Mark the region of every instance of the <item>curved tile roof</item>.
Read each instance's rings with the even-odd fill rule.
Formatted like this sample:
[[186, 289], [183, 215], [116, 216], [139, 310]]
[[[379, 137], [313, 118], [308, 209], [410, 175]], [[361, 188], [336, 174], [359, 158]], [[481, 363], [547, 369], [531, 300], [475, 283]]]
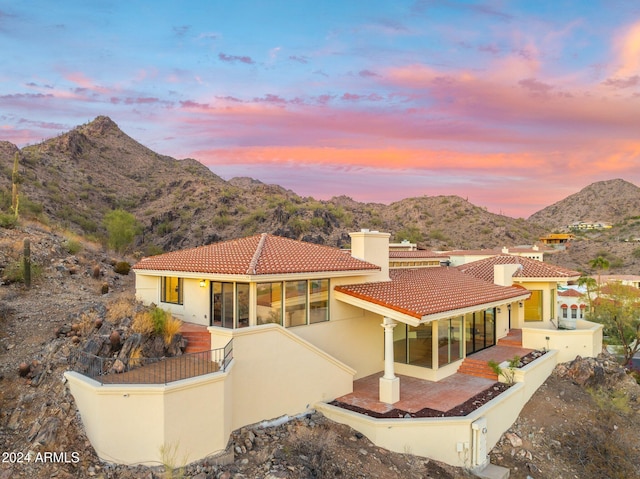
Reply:
[[520, 256], [503, 254], [468, 263], [457, 267], [461, 272], [489, 282], [494, 282], [494, 265], [511, 264], [518, 264], [523, 266], [513, 274], [513, 278], [529, 278], [542, 279], [547, 278], [551, 279], [564, 278], [568, 279], [572, 278], [576, 278], [580, 276], [579, 272], [571, 270], [558, 266]]
[[151, 270], [219, 274], [259, 275], [317, 272], [359, 271], [366, 270], [381, 270], [377, 265], [353, 257], [348, 253], [335, 248], [308, 243], [264, 233], [245, 238], [221, 242], [195, 248], [144, 258], [133, 267], [134, 270]]
[[391, 281], [337, 286], [334, 290], [418, 318], [428, 315], [466, 308], [524, 296], [529, 293], [521, 288], [500, 286], [462, 273], [458, 269], [450, 267], [435, 267], [431, 268], [390, 270]]

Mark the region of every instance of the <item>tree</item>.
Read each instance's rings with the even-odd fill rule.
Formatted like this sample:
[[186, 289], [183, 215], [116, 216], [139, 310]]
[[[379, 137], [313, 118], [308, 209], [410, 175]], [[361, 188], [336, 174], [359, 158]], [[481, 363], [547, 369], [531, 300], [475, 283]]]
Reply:
[[596, 307], [589, 314], [589, 318], [604, 325], [604, 335], [610, 338], [612, 344], [619, 346], [624, 357], [623, 364], [628, 364], [634, 354], [640, 350], [640, 306], [640, 290], [631, 286], [625, 285], [620, 282], [611, 282], [601, 289], [598, 296], [595, 300]]
[[593, 303], [594, 295], [597, 290], [597, 284], [595, 280], [591, 277], [587, 276], [581, 276], [577, 282], [578, 286], [583, 286], [587, 289], [585, 294], [589, 305], [589, 311], [593, 311], [594, 301]]
[[139, 234], [140, 226], [136, 219], [132, 214], [121, 209], [117, 209], [111, 211], [105, 215], [103, 222], [108, 234], [108, 246], [118, 253], [123, 253], [132, 243], [136, 235]]
[[598, 275], [598, 279], [597, 283], [598, 291], [600, 290], [601, 286], [601, 276], [602, 272], [609, 269], [610, 265], [608, 260], [602, 256], [598, 256], [598, 257], [590, 261], [589, 262], [590, 267], [596, 270]]

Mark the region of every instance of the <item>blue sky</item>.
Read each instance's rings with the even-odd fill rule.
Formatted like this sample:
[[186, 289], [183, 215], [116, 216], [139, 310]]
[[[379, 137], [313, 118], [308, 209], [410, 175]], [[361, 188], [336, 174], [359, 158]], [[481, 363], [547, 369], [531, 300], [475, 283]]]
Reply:
[[198, 159], [222, 177], [249, 176], [292, 189], [302, 195], [325, 199], [344, 193], [358, 200], [387, 203], [411, 196], [457, 194], [493, 212], [525, 217], [595, 181], [619, 177], [640, 184], [640, 5], [639, 1], [343, 1], [187, 1], [63, 1], [0, 1], [0, 138], [22, 146], [47, 139], [101, 115], [109, 115], [127, 134], [161, 154]]

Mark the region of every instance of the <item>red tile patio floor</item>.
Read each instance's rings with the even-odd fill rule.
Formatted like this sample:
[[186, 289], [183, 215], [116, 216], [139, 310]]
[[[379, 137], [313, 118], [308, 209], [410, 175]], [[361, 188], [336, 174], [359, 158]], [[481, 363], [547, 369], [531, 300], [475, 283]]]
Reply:
[[[465, 402], [493, 385], [495, 381], [488, 379], [457, 373], [437, 382], [400, 375], [400, 400], [393, 404], [384, 403], [379, 401], [379, 379], [384, 374], [381, 372], [353, 381], [353, 392], [344, 396], [337, 398], [336, 401], [365, 409], [382, 414], [396, 408], [412, 413], [427, 408], [445, 412]], [[516, 355], [522, 357], [533, 350], [509, 346], [498, 345], [472, 355], [473, 359], [492, 360], [499, 362], [512, 358]]]

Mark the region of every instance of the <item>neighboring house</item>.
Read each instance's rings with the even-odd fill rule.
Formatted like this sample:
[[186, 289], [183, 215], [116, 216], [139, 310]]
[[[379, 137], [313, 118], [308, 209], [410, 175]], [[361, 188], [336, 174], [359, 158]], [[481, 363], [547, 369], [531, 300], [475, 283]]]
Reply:
[[543, 236], [539, 240], [545, 245], [547, 245], [559, 250], [565, 250], [570, 242], [575, 238], [575, 235], [568, 233], [554, 233]]
[[[457, 268], [448, 266], [420, 267], [441, 257], [429, 252], [413, 259], [423, 262], [406, 269], [389, 268], [395, 254], [408, 255], [420, 251], [389, 251], [389, 234], [364, 230], [351, 234], [351, 252], [265, 234], [144, 258], [134, 266], [137, 298], [146, 304], [156, 304], [184, 321], [209, 328], [212, 349], [233, 347], [233, 362], [224, 371], [163, 386], [142, 388], [95, 384], [75, 373], [66, 373], [90, 439], [101, 459], [127, 463], [156, 461], [158, 445], [177, 443], [191, 454], [190, 461], [224, 448], [231, 431], [258, 421], [297, 413], [352, 392], [354, 380], [379, 373], [379, 401], [392, 405], [401, 398], [399, 374], [437, 382], [454, 375], [466, 357], [492, 347], [513, 328], [523, 328], [523, 347], [550, 349], [556, 339], [555, 331], [547, 331], [555, 317], [557, 285], [578, 279], [579, 273], [518, 256], [498, 254]], [[464, 423], [441, 459], [453, 464], [470, 464], [463, 456], [449, 455], [456, 447], [469, 448], [468, 423]], [[598, 353], [597, 327], [590, 330], [588, 350], [579, 349], [583, 357]], [[492, 438], [507, 425], [504, 418], [516, 418], [519, 410], [512, 407], [490, 431]], [[122, 425], [135, 419], [137, 427], [123, 433]], [[376, 444], [386, 444], [382, 437], [393, 430], [385, 425]], [[529, 340], [525, 335], [531, 321], [537, 324]], [[535, 388], [518, 397], [523, 405]], [[121, 420], [114, 424], [110, 419], [116, 412]], [[155, 443], [145, 448], [153, 431]], [[573, 354], [573, 347], [562, 354]], [[163, 419], [159, 427], [155, 418]]]
[[501, 249], [460, 250], [446, 251], [438, 251], [444, 256], [448, 256], [449, 260], [449, 265], [454, 266], [459, 266], [503, 254], [509, 254], [515, 256], [520, 256], [540, 261], [543, 261], [545, 254], [551, 254], [557, 252], [556, 249], [543, 245], [528, 245], [526, 246], [515, 246], [509, 247], [505, 246]]
[[576, 287], [570, 287], [565, 289], [559, 290], [557, 294], [558, 298], [559, 316], [559, 327], [567, 329], [575, 329], [577, 320], [580, 319], [585, 319], [588, 308], [588, 300], [585, 295], [585, 292], [580, 290]]
[[611, 229], [612, 225], [610, 223], [595, 221], [597, 222], [587, 220], [575, 222], [568, 226], [569, 229], [574, 230], [590, 230]]
[[597, 281], [599, 280], [602, 285], [613, 282], [618, 282], [624, 285], [630, 286], [636, 288], [640, 288], [640, 275], [593, 275], [592, 278]]
[[408, 268], [435, 267], [443, 265], [448, 265], [449, 261], [449, 255], [426, 250], [389, 250], [389, 267], [393, 269], [404, 268]]

